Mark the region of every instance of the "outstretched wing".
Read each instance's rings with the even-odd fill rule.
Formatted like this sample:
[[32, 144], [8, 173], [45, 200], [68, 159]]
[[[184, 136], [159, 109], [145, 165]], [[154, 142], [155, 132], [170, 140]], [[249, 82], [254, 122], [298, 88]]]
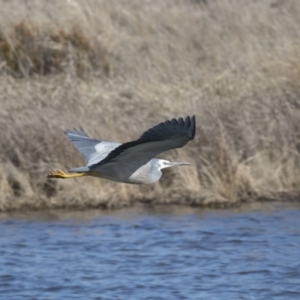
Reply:
[[81, 127], [79, 130], [74, 128], [73, 130], [67, 130], [64, 132], [80, 153], [84, 156], [87, 161], [87, 166], [93, 165], [101, 161], [106, 158], [109, 153], [120, 145], [120, 143], [109, 142], [91, 138]]
[[119, 170], [125, 173], [129, 176], [140, 167], [159, 154], [168, 150], [182, 147], [188, 143], [189, 141], [194, 139], [196, 126], [195, 121], [195, 116], [191, 117], [187, 116], [184, 122], [183, 118], [175, 119], [161, 123], [143, 133], [141, 137], [137, 140], [120, 145], [108, 154], [104, 160], [90, 167], [95, 169], [106, 164], [115, 164]]

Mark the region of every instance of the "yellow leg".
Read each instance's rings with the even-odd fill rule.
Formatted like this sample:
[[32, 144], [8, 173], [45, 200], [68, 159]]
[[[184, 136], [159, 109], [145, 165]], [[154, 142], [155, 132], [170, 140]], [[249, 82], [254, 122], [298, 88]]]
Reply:
[[47, 178], [59, 178], [64, 179], [71, 178], [80, 177], [88, 175], [87, 173], [65, 173], [64, 171], [60, 170], [56, 170], [51, 172], [47, 175]]

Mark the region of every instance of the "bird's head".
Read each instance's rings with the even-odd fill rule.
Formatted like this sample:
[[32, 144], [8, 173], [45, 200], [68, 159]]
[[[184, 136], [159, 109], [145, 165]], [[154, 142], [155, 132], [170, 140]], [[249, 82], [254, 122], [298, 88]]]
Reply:
[[190, 163], [184, 162], [172, 162], [167, 160], [159, 159], [158, 164], [159, 164], [159, 168], [161, 171], [161, 169], [175, 166], [188, 165], [190, 165]]

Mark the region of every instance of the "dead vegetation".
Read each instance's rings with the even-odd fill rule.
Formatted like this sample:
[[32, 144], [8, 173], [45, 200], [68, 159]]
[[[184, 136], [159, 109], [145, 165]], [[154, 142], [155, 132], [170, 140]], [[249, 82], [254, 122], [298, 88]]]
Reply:
[[[45, 1], [22, 2], [16, 1], [1, 1], [0, 24], [0, 150], [0, 210], [59, 208], [117, 207], [141, 203], [174, 203], [222, 207], [248, 201], [278, 199], [299, 199], [300, 185], [300, 43], [300, 4], [297, 0], [281, 1], [197, 1], [171, 0], [158, 2], [133, 0], [119, 1], [55, 1], [50, 4]], [[128, 185], [90, 178], [71, 180], [46, 180], [46, 173], [57, 168], [67, 169], [81, 165], [85, 162], [62, 134], [63, 129], [80, 126], [93, 136], [123, 142], [139, 137], [143, 130], [163, 120], [195, 113], [198, 125], [196, 139], [185, 148], [167, 153], [164, 157], [192, 162], [191, 166], [166, 171], [161, 181], [151, 186]]]
[[7, 34], [0, 32], [0, 58], [2, 62], [2, 72], [17, 77], [27, 77], [36, 74], [43, 76], [52, 74], [67, 72], [71, 70], [81, 77], [93, 70], [99, 70], [107, 74], [109, 73], [109, 64], [107, 60], [105, 48], [98, 44], [96, 48], [92, 47], [90, 42], [77, 25], [75, 25], [68, 31], [61, 29], [56, 31], [46, 27], [42, 29], [37, 27], [28, 21], [23, 20], [19, 23], [16, 23]]

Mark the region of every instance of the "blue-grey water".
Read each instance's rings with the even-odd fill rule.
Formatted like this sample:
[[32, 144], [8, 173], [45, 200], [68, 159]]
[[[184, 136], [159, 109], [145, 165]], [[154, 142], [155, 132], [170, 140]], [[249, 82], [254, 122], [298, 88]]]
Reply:
[[244, 299], [300, 299], [300, 206], [296, 204], [286, 206], [274, 204], [254, 205], [242, 209], [224, 210], [206, 210], [186, 208], [166, 207], [155, 209], [130, 209], [113, 212], [94, 211], [80, 212], [51, 212], [4, 215], [0, 215], [0, 299], [113, 299]]

